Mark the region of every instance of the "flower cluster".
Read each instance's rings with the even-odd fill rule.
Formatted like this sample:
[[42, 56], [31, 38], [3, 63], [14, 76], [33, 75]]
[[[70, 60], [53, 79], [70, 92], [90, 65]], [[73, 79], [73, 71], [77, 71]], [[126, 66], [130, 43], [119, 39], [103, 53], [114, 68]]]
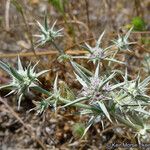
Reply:
[[133, 98], [138, 99], [144, 99], [142, 100], [149, 99], [150, 101], [150, 97], [147, 95], [146, 94], [147, 87], [150, 81], [150, 76], [149, 76], [142, 81], [141, 83], [139, 75], [136, 79], [132, 80], [129, 81], [127, 76], [127, 72], [124, 78], [124, 83], [125, 83], [123, 87], [122, 88], [125, 92]]
[[37, 47], [45, 44], [45, 43], [53, 41], [56, 37], [60, 37], [63, 36], [61, 32], [63, 29], [64, 28], [58, 29], [60, 30], [55, 30], [54, 28], [56, 24], [56, 20], [54, 23], [51, 28], [49, 28], [47, 20], [47, 16], [45, 16], [45, 23], [43, 27], [37, 20], [37, 23], [40, 29], [41, 34], [39, 35], [33, 35], [36, 37], [40, 38], [37, 42], [38, 46], [37, 44]]
[[23, 95], [27, 93], [29, 93], [30, 88], [37, 87], [38, 85], [38, 81], [39, 83], [38, 77], [47, 72], [49, 70], [45, 70], [38, 73], [37, 74], [34, 70], [37, 64], [32, 67], [30, 63], [27, 68], [23, 68], [22, 64], [19, 57], [18, 58], [18, 70], [14, 68], [9, 65], [6, 64], [1, 61], [0, 62], [0, 67], [4, 69], [12, 78], [12, 82], [11, 80], [10, 84], [6, 85], [0, 87], [0, 89], [5, 88], [10, 88], [11, 90], [11, 92], [7, 94], [7, 96], [14, 93], [18, 95], [19, 97], [18, 105], [18, 109], [19, 109], [21, 100]]
[[[41, 94], [45, 94], [41, 101], [33, 101], [36, 107], [31, 110], [35, 110], [37, 114], [41, 114], [47, 110], [50, 106], [56, 110], [58, 105], [62, 105], [58, 108], [63, 108], [67, 107], [72, 106], [78, 107], [81, 111], [80, 113], [86, 115], [90, 118], [86, 128], [82, 136], [84, 136], [89, 127], [96, 122], [101, 122], [103, 127], [103, 119], [108, 119], [112, 123], [117, 123], [119, 122], [135, 130], [138, 137], [147, 138], [147, 132], [150, 132], [150, 128], [147, 124], [150, 117], [149, 107], [150, 97], [147, 93], [148, 86], [150, 82], [150, 75], [141, 81], [139, 74], [136, 79], [129, 80], [129, 76], [126, 71], [125, 75], [121, 70], [116, 70], [110, 62], [125, 63], [115, 59], [116, 54], [111, 51], [112, 46], [103, 49], [100, 45], [105, 32], [101, 34], [94, 47], [92, 47], [86, 43], [86, 50], [90, 53], [85, 56], [70, 56], [60, 49], [58, 47], [54, 42], [55, 38], [61, 36], [62, 29], [58, 30], [59, 31], [54, 30], [56, 22], [51, 26], [53, 27], [48, 27], [47, 17], [45, 17], [45, 22], [44, 26], [37, 22], [40, 28], [41, 34], [35, 36], [40, 38], [37, 42], [38, 46], [49, 42], [53, 43], [55, 47], [59, 50], [62, 55], [57, 59], [61, 62], [68, 60], [72, 66], [76, 79], [81, 85], [80, 94], [75, 94], [67, 85], [64, 81], [58, 82], [58, 73], [56, 76], [53, 87], [52, 91], [48, 91], [39, 86], [39, 82], [38, 77], [48, 71], [47, 69], [36, 74], [35, 68], [37, 64], [32, 67], [30, 63], [27, 68], [23, 67], [19, 57], [18, 58], [18, 67], [17, 69], [1, 61], [0, 62], [0, 67], [4, 70], [10, 75], [12, 79], [9, 85], [5, 85], [0, 87], [0, 89], [5, 88], [10, 88], [11, 92], [6, 95], [14, 93], [19, 96], [18, 107], [19, 109], [23, 95], [28, 94], [33, 90], [37, 91]], [[131, 43], [128, 39], [132, 29], [132, 27], [126, 34], [125, 36], [118, 36], [118, 39], [113, 41], [116, 46], [121, 50], [124, 49], [128, 50]], [[89, 60], [89, 61], [93, 61], [94, 71], [89, 70], [83, 66], [75, 62], [74, 58], [85, 58]], [[100, 65], [105, 67], [104, 70], [100, 68]], [[123, 78], [125, 80], [119, 80]], [[104, 63], [107, 61], [106, 65]]]
[[130, 50], [129, 47], [130, 44], [132, 44], [131, 41], [130, 43], [128, 39], [133, 28], [133, 26], [125, 35], [125, 36], [118, 35], [118, 39], [116, 40], [112, 40], [113, 42], [116, 46], [117, 47], [121, 50]]

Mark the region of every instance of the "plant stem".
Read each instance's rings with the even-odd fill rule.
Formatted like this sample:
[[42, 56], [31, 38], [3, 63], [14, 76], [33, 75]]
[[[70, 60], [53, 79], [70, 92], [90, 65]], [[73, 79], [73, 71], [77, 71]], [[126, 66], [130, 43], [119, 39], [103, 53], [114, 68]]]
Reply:
[[[98, 112], [100, 112], [100, 110], [94, 107], [86, 105], [86, 104], [79, 103], [76, 103], [72, 105], [80, 108], [88, 109]], [[70, 103], [70, 100], [65, 99], [61, 97], [59, 99], [62, 103], [66, 104]]]
[[55, 48], [59, 51], [60, 54], [64, 54], [64, 51], [57, 46], [53, 40], [51, 42]]
[[51, 93], [48, 91], [44, 89], [39, 86], [35, 86], [34, 88], [33, 86], [33, 90], [35, 90], [48, 96], [51, 96]]
[[[100, 112], [100, 110], [94, 107], [86, 105], [86, 104], [77, 103], [72, 105], [80, 108], [88, 109], [92, 110], [96, 112]], [[51, 96], [51, 93], [48, 91], [38, 86], [34, 87], [33, 88], [33, 89], [48, 96]], [[70, 100], [65, 99], [61, 97], [59, 97], [59, 101], [64, 104], [67, 104], [71, 102]], [[51, 103], [56, 102], [54, 101], [56, 100], [52, 100], [52, 101], [49, 102]]]

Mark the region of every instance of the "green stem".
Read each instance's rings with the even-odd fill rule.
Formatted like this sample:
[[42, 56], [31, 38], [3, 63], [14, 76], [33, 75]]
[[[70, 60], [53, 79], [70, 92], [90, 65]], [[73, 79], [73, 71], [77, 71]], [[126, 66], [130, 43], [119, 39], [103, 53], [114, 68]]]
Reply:
[[33, 86], [33, 90], [35, 90], [48, 96], [51, 96], [51, 93], [48, 91], [44, 89], [39, 86], [35, 86], [34, 88]]
[[[72, 105], [80, 108], [88, 109], [92, 110], [96, 112], [100, 112], [99, 109], [96, 108], [91, 106], [86, 105], [86, 104], [77, 103]], [[34, 87], [33, 88], [33, 89], [48, 96], [51, 96], [51, 93], [48, 91], [38, 86]], [[64, 104], [67, 104], [71, 102], [70, 100], [65, 99], [61, 97], [59, 97], [59, 101]], [[56, 102], [54, 101], [56, 100], [52, 100], [52, 101], [49, 102], [51, 103]]]
[[[100, 112], [100, 110], [94, 107], [86, 105], [86, 104], [79, 103], [76, 103], [72, 105], [80, 108], [88, 109], [98, 112]], [[65, 99], [61, 97], [59, 99], [62, 103], [67, 104], [71, 102], [70, 100]]]
[[64, 54], [64, 51], [57, 46], [53, 40], [51, 42], [55, 48], [59, 51], [60, 54]]

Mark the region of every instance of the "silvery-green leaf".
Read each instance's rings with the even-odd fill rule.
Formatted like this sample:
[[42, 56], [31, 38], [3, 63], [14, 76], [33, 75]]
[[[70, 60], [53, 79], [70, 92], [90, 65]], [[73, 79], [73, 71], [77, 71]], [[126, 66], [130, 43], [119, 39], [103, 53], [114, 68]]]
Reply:
[[57, 73], [54, 81], [54, 85], [53, 89], [54, 93], [57, 93], [58, 91], [57, 83], [58, 79], [58, 75]]
[[51, 30], [53, 30], [55, 25], [56, 25], [57, 21], [57, 19], [53, 24], [51, 28]]
[[92, 116], [89, 121], [85, 130], [84, 131], [84, 132], [81, 138], [82, 139], [85, 135], [89, 129], [94, 123], [95, 118], [96, 117]]
[[131, 117], [127, 116], [126, 117], [126, 118], [132, 126], [134, 126], [135, 129], [137, 125], [138, 124], [135, 124], [133, 119]]
[[47, 70], [44, 70], [36, 74], [37, 78], [38, 77], [50, 71], [51, 69]]
[[139, 108], [134, 110], [141, 113], [143, 113], [150, 116], [150, 112], [143, 110], [145, 109]]
[[85, 49], [91, 53], [94, 51], [92, 51], [92, 47], [85, 42], [86, 47], [88, 47]]
[[101, 83], [99, 87], [100, 89], [109, 81], [116, 76], [116, 73], [112, 73], [109, 77], [106, 78], [108, 79], [106, 79]]
[[136, 95], [136, 99], [141, 101], [148, 102], [146, 103], [150, 102], [150, 96], [146, 95]]
[[75, 73], [74, 73], [77, 79], [83, 87], [87, 87], [88, 86], [84, 80], [81, 79], [83, 78], [81, 78]]
[[112, 86], [111, 85], [111, 90], [118, 89], [116, 88], [120, 88], [126, 83], [123, 82], [121, 83], [116, 84]]
[[13, 76], [17, 79], [21, 81], [23, 81], [23, 77], [12, 67], [10, 67], [10, 72], [11, 70], [12, 76]]
[[12, 88], [14, 86], [10, 84], [6, 84], [8, 85], [4, 85], [0, 86], [0, 90], [4, 88], [6, 89], [7, 88]]
[[130, 34], [133, 29], [133, 27], [130, 28], [130, 29], [126, 34], [124, 38], [127, 40], [129, 38]]
[[87, 75], [76, 65], [77, 64], [71, 61], [71, 63], [75, 70], [78, 75], [88, 84], [89, 83], [89, 79]]
[[102, 102], [104, 101], [99, 101], [97, 102], [99, 106], [103, 112], [110, 121], [111, 123], [112, 121], [108, 112], [107, 108], [106, 108], [104, 103]]
[[77, 59], [89, 59], [89, 57], [87, 56], [73, 56], [70, 58]]
[[99, 62], [98, 64], [95, 71], [94, 77], [97, 78], [99, 77]]
[[11, 75], [11, 72], [9, 67], [5, 62], [4, 64], [1, 60], [0, 63], [0, 67], [10, 75]]
[[69, 103], [61, 107], [64, 107], [62, 108], [70, 106], [77, 103], [84, 101], [88, 99], [87, 97], [81, 97], [83, 98], [79, 98], [73, 101], [72, 101]]
[[103, 31], [96, 43], [96, 47], [99, 47], [101, 43], [102, 37], [104, 36], [105, 32], [106, 31]]
[[44, 22], [44, 28], [47, 32], [48, 29], [48, 26], [47, 15], [45, 13]]
[[74, 62], [77, 67], [81, 69], [79, 70], [83, 70], [87, 75], [92, 76], [93, 74], [93, 73], [81, 65], [79, 65], [79, 64]]
[[84, 109], [80, 112], [80, 116], [81, 115], [93, 114], [93, 111], [89, 109]]
[[105, 52], [114, 47], [114, 45], [111, 45], [107, 47], [104, 49], [104, 53]]
[[30, 85], [31, 88], [39, 86], [37, 85], [36, 84], [32, 82]]
[[[90, 53], [92, 52], [88, 49], [91, 48], [87, 43], [85, 43], [85, 45], [80, 45], [81, 47], [82, 48]], [[87, 48], [86, 44], [89, 46]]]
[[20, 108], [21, 101], [23, 96], [23, 95], [22, 93], [19, 97], [18, 104], [18, 111]]
[[125, 65], [126, 63], [115, 59], [113, 58], [105, 58], [105, 60], [106, 60], [118, 63], [123, 64]]
[[63, 34], [59, 33], [65, 29], [63, 28], [60, 29], [56, 31], [56, 32], [58, 36], [63, 36]]
[[147, 77], [147, 78], [143, 80], [140, 84], [140, 88], [145, 88], [150, 82], [150, 76]]
[[37, 21], [38, 26], [40, 27], [41, 31], [44, 35], [47, 34], [47, 33], [44, 27]]
[[7, 94], [4, 96], [6, 97], [16, 92], [14, 91], [16, 90], [13, 90], [11, 91]]
[[19, 56], [18, 57], [18, 70], [24, 70]]
[[[33, 71], [37, 65], [38, 65], [40, 61], [36, 61], [38, 62], [36, 63], [35, 64], [33, 67], [31, 67]], [[31, 65], [30, 63], [29, 65]]]

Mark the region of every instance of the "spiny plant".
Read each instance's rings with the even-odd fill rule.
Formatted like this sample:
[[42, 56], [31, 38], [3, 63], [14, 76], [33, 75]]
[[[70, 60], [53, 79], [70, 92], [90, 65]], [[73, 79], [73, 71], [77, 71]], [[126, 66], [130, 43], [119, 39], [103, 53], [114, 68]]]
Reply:
[[[78, 94], [74, 94], [64, 81], [59, 82], [58, 75], [57, 73], [52, 90], [48, 91], [42, 88], [39, 83], [38, 77], [44, 73], [45, 73], [49, 70], [45, 70], [38, 73], [34, 71], [36, 65], [31, 67], [30, 63], [27, 68], [23, 68], [20, 60], [18, 57], [18, 69], [15, 68], [1, 61], [0, 62], [0, 67], [6, 71], [12, 78], [12, 82], [6, 86], [2, 86], [1, 89], [4, 88], [9, 87], [11, 91], [9, 94], [16, 93], [19, 97], [18, 106], [20, 107], [21, 98], [25, 93], [28, 94], [30, 90], [34, 90], [42, 94], [45, 94], [45, 96], [41, 101], [37, 102], [34, 101], [35, 107], [31, 110], [34, 110], [39, 114], [45, 113], [47, 109], [50, 108], [55, 111], [59, 108], [65, 109], [73, 106], [78, 108], [81, 115], [88, 115], [89, 120], [85, 129], [82, 136], [83, 137], [91, 126], [96, 123], [100, 122], [103, 128], [105, 127], [104, 120], [108, 119], [110, 123], [114, 124], [123, 123], [127, 128], [132, 128], [139, 141], [147, 139], [149, 136], [150, 129], [149, 122], [150, 113], [149, 110], [150, 96], [147, 94], [148, 86], [150, 82], [150, 75], [141, 81], [140, 73], [136, 79], [130, 79], [126, 68], [125, 73], [119, 72], [112, 67], [114, 66], [110, 63], [112, 60], [116, 63], [120, 62], [115, 59], [116, 54], [111, 55], [110, 53], [112, 45], [104, 49], [100, 47], [101, 40], [105, 32], [103, 32], [96, 43], [96, 47], [92, 47], [86, 44], [86, 49], [88, 50], [89, 54], [85, 56], [76, 57], [64, 54], [62, 58], [62, 52], [63, 51], [59, 51], [61, 55], [60, 60], [68, 58], [69, 60], [75, 75], [76, 81], [80, 83], [81, 87]], [[50, 28], [48, 26], [47, 20], [45, 17], [45, 23], [44, 27], [39, 23], [41, 31], [40, 39], [39, 44], [42, 45], [46, 43], [54, 43], [54, 41], [57, 36], [61, 36], [60, 31], [53, 31], [54, 25]], [[132, 27], [125, 36], [119, 36], [117, 40], [113, 40], [115, 45], [121, 50], [129, 50], [130, 42], [128, 38], [132, 30]], [[94, 67], [94, 71], [87, 68], [75, 62], [75, 58], [84, 58], [93, 62]], [[104, 64], [103, 60], [108, 61], [108, 65], [107, 67], [105, 63], [106, 70], [101, 69]], [[123, 81], [118, 80], [118, 76], [122, 77]], [[111, 69], [106, 69], [108, 67]]]
[[10, 75], [12, 79], [10, 83], [7, 85], [1, 86], [0, 89], [7, 88], [11, 89], [11, 92], [6, 95], [7, 96], [14, 93], [15, 95], [16, 93], [19, 97], [18, 104], [18, 109], [19, 109], [22, 97], [26, 94], [29, 93], [31, 88], [33, 88], [38, 87], [38, 83], [39, 83], [38, 77], [50, 70], [45, 70], [38, 73], [35, 72], [35, 67], [36, 67], [38, 63], [36, 64], [32, 67], [30, 63], [27, 68], [23, 68], [22, 64], [19, 57], [18, 58], [18, 69], [13, 68], [13, 67], [8, 64], [4, 63], [5, 62], [0, 61], [0, 67], [4, 70]]
[[63, 28], [56, 31], [54, 28], [56, 24], [56, 20], [54, 23], [52, 26], [53, 27], [49, 27], [48, 25], [47, 16], [46, 14], [45, 17], [44, 26], [42, 26], [37, 20], [37, 23], [40, 29], [41, 34], [37, 35], [34, 35], [34, 36], [39, 38], [39, 40], [37, 42], [38, 46], [37, 44], [37, 47], [43, 45], [48, 42], [53, 43], [53, 42], [55, 39], [55, 38], [63, 36], [61, 32], [63, 29]]
[[78, 56], [75, 58], [83, 58], [88, 59], [88, 60], [93, 62], [95, 65], [95, 63], [101, 61], [99, 62], [106, 60], [106, 61], [110, 61], [120, 63], [124, 63], [122, 62], [117, 60], [112, 57], [113, 55], [113, 53], [111, 49], [113, 45], [109, 46], [105, 48], [100, 47], [100, 46], [102, 42], [102, 37], [104, 36], [105, 30], [100, 36], [96, 42], [95, 46], [93, 47], [92, 48], [89, 44], [85, 43], [86, 46], [83, 46], [84, 49], [90, 53], [86, 55], [88, 56]]
[[118, 35], [118, 39], [116, 40], [112, 40], [112, 41], [116, 46], [117, 48], [118, 46], [119, 50], [126, 50], [130, 51], [130, 50], [129, 46], [134, 43], [130, 42], [129, 43], [128, 37], [129, 39], [130, 34], [133, 29], [133, 27], [131, 28], [130, 29], [124, 36], [119, 34]]

